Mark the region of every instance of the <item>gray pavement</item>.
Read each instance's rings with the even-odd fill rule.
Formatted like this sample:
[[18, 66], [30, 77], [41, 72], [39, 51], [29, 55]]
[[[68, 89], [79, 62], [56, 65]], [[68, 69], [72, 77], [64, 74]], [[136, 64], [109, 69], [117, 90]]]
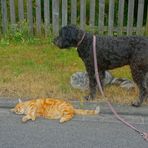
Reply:
[[[10, 108], [15, 104], [14, 100], [12, 101], [8, 100], [2, 103], [3, 98], [0, 101], [0, 148], [48, 148], [46, 147], [53, 148], [140, 148], [138, 147], [144, 148], [148, 148], [148, 142], [144, 141], [142, 137], [134, 131], [130, 129], [123, 124], [114, 117], [105, 104], [101, 104], [101, 114], [96, 116], [76, 116], [70, 121], [61, 125], [57, 120], [50, 120], [39, 118], [35, 122], [30, 121], [26, 123], [21, 123], [21, 117], [23, 116], [16, 115], [10, 112]], [[138, 128], [148, 132], [148, 110], [146, 105], [136, 109], [130, 106], [126, 106], [114, 105], [116, 109], [120, 112], [122, 117], [123, 117]], [[78, 102], [72, 102], [76, 107], [80, 107], [86, 109], [94, 109], [97, 104], [95, 103], [84, 103], [83, 105]], [[144, 109], [144, 115], [142, 114]], [[136, 111], [139, 113], [136, 115]], [[125, 113], [128, 112], [128, 114]]]

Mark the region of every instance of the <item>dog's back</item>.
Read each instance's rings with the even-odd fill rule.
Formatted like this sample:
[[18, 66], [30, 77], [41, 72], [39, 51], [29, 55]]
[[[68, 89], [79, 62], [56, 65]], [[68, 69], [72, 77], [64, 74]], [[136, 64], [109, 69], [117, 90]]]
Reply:
[[[140, 60], [139, 63], [144, 62], [146, 65], [148, 62], [148, 58], [145, 57], [148, 57], [148, 39], [143, 37], [132, 36], [128, 37], [127, 36], [123, 37], [103, 37], [97, 36], [97, 43], [99, 43], [95, 46], [97, 46], [98, 57], [98, 61], [99, 59], [103, 61], [104, 61], [104, 65], [106, 64], [105, 68], [110, 69], [117, 67], [120, 67], [126, 65], [130, 65], [131, 61], [132, 60], [136, 58], [136, 59]], [[100, 56], [100, 53], [101, 54], [103, 55]], [[144, 61], [141, 61], [142, 60]]]

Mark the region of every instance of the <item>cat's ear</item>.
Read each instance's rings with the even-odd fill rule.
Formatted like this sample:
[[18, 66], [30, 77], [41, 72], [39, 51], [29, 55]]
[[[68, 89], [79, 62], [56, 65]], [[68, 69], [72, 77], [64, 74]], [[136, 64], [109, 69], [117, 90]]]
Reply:
[[20, 99], [18, 99], [19, 103], [22, 103], [22, 100]]

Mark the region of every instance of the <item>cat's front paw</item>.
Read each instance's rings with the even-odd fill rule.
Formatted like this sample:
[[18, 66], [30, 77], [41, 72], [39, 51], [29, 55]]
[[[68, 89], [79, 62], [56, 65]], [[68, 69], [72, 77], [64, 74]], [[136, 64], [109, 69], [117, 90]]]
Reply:
[[24, 123], [28, 121], [28, 117], [24, 116], [22, 119], [22, 123], [23, 121]]
[[66, 120], [63, 118], [61, 118], [60, 121], [60, 123], [64, 123]]

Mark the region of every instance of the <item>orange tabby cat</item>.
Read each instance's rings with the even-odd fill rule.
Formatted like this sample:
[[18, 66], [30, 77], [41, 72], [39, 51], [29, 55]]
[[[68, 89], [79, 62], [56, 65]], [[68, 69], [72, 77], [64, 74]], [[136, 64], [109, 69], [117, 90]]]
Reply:
[[92, 115], [99, 114], [100, 110], [99, 106], [98, 108], [97, 106], [96, 110], [88, 110], [76, 109], [69, 103], [63, 100], [55, 99], [51, 98], [48, 98], [44, 99], [40, 99], [32, 100], [24, 102], [23, 103], [20, 99], [19, 102], [15, 107], [14, 109], [11, 109], [11, 111], [16, 113], [17, 114], [25, 114], [25, 116], [23, 116], [22, 121], [25, 122], [28, 120], [33, 120], [33, 122], [36, 118], [37, 117], [42, 117], [50, 119], [60, 119], [60, 123], [62, 123], [66, 121], [71, 120], [74, 115], [74, 114], [85, 115]]

